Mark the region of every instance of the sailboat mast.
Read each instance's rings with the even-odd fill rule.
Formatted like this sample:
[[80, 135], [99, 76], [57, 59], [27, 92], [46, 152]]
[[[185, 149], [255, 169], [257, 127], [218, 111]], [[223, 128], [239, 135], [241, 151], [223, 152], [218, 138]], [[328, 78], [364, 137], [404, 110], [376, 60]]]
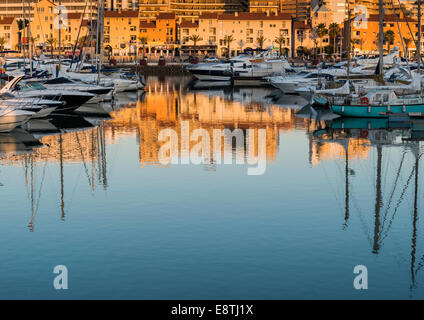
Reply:
[[382, 146], [377, 144], [377, 166], [376, 189], [376, 193], [375, 214], [374, 235], [373, 244], [373, 248], [372, 252], [375, 254], [378, 254], [380, 247], [380, 224], [381, 226], [380, 219], [380, 214], [382, 199], [381, 177], [382, 165]]
[[25, 47], [24, 43], [25, 41], [25, 26], [26, 28], [25, 19], [25, 9], [24, 0], [22, 0], [22, 26], [21, 43], [21, 48], [23, 55], [23, 67], [25, 70], [25, 58], [26, 60]]
[[350, 71], [350, 65], [351, 59], [350, 55], [351, 51], [351, 19], [350, 4], [349, 6], [350, 0], [346, 0], [347, 2], [348, 19], [347, 36], [347, 76], [349, 79]]
[[61, 66], [61, 41], [62, 23], [62, 11], [61, 0], [59, 0], [59, 24], [58, 41], [59, 45], [58, 60], [58, 69], [60, 72]]
[[349, 139], [345, 147], [345, 222], [344, 227], [347, 228], [348, 224], [349, 216]]
[[[28, 53], [30, 68], [30, 75], [32, 78], [33, 73], [32, 60], [32, 45], [31, 34], [30, 23], [28, 23], [27, 35], [28, 41]], [[31, 14], [31, 7], [30, 0], [28, 0], [28, 5], [29, 15]], [[30, 20], [30, 15], [28, 18], [28, 20]]]
[[421, 0], [419, 0], [417, 1], [418, 7], [417, 17], [418, 19], [418, 27], [417, 46], [417, 64], [418, 62], [417, 68], [417, 72], [420, 73], [421, 67]]
[[382, 76], [383, 74], [384, 67], [383, 52], [384, 32], [383, 27], [383, 21], [384, 11], [383, 0], [379, 0], [379, 75]]
[[98, 73], [97, 83], [101, 82], [100, 81], [100, 73], [102, 68], [103, 56], [103, 45], [104, 25], [104, 1], [100, 0], [100, 6], [98, 20], [99, 28], [98, 37], [99, 35], [98, 43], [99, 53]]

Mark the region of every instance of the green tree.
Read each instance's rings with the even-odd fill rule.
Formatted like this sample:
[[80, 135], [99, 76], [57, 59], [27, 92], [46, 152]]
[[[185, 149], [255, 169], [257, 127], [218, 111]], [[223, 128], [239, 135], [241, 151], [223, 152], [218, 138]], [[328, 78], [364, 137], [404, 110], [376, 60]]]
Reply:
[[351, 49], [354, 54], [355, 52], [355, 46], [361, 44], [361, 40], [359, 39], [351, 39], [351, 46], [352, 44], [351, 48], [352, 47]]
[[53, 57], [55, 46], [55, 45], [57, 41], [55, 38], [49, 38], [48, 40], [47, 38], [47, 43], [49, 44], [51, 51], [51, 56]]
[[333, 43], [333, 49], [334, 53], [337, 53], [337, 47], [336, 43], [337, 39], [341, 32], [341, 30], [339, 24], [335, 23], [331, 23], [329, 26], [328, 31]]
[[145, 56], [145, 47], [148, 41], [148, 38], [146, 37], [138, 37], [139, 42], [142, 47], [142, 56], [143, 60]]
[[282, 56], [282, 47], [285, 43], [285, 39], [284, 37], [280, 35], [279, 37], [276, 37], [274, 41], [278, 44], [279, 48], [279, 56]]
[[25, 19], [26, 20], [19, 19], [17, 20], [18, 30], [18, 47], [20, 52], [22, 49], [22, 30], [29, 24], [29, 20]]
[[412, 39], [410, 38], [403, 37], [403, 41], [405, 46], [405, 57], [409, 58], [409, 54], [408, 50], [410, 45], [412, 41]]
[[387, 51], [390, 52], [390, 45], [394, 42], [395, 38], [395, 33], [391, 30], [386, 30], [388, 31], [384, 32], [384, 41], [386, 42], [387, 46]]
[[6, 41], [4, 37], [0, 37], [0, 51], [3, 50], [4, 44], [5, 46]]
[[193, 42], [193, 47], [195, 54], [194, 52], [195, 56], [197, 52], [196, 47], [197, 49], [197, 42], [201, 41], [204, 39], [198, 35], [194, 34], [190, 36], [189, 39], [190, 40]]

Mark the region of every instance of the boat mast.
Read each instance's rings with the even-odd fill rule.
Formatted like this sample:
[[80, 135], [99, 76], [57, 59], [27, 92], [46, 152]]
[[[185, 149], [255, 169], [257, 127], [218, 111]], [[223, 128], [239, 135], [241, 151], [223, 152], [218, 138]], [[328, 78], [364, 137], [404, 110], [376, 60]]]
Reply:
[[97, 18], [98, 24], [98, 38], [99, 36], [98, 43], [98, 49], [100, 54], [99, 57], [98, 68], [98, 72], [97, 83], [101, 82], [100, 81], [100, 74], [102, 66], [103, 58], [103, 44], [104, 24], [104, 1], [100, 0], [99, 13], [98, 20]]
[[25, 36], [25, 26], [26, 28], [25, 21], [25, 9], [24, 0], [22, 0], [22, 25], [21, 42], [21, 48], [23, 55], [23, 68], [25, 71], [25, 61], [26, 57], [25, 50], [24, 42]]
[[61, 40], [62, 22], [62, 11], [61, 0], [59, 0], [59, 24], [58, 41], [59, 45], [58, 58], [58, 69], [60, 72], [61, 66]]
[[[32, 60], [32, 45], [31, 36], [30, 23], [28, 23], [27, 35], [28, 41], [28, 54], [30, 66], [30, 75], [32, 78], [33, 73]], [[31, 14], [31, 9], [30, 0], [28, 0], [28, 7], [29, 15]], [[28, 20], [30, 20], [30, 15], [28, 18]]]
[[345, 230], [346, 227], [347, 229], [349, 217], [349, 139], [348, 139], [345, 145], [345, 222], [343, 226]]
[[418, 18], [418, 27], [417, 46], [417, 64], [418, 62], [417, 68], [417, 72], [420, 73], [421, 67], [421, 0], [418, 0], [417, 2], [418, 6], [417, 10], [418, 10], [417, 14]]
[[347, 36], [347, 78], [349, 79], [350, 72], [350, 68], [351, 56], [350, 58], [351, 50], [351, 19], [350, 4], [350, 0], [346, 0], [347, 2], [348, 19]]
[[379, 143], [377, 146], [377, 166], [376, 189], [376, 193], [375, 212], [374, 235], [373, 248], [372, 252], [375, 254], [379, 254], [380, 244], [380, 213], [382, 202], [381, 174], [382, 168], [382, 147]]
[[383, 51], [384, 34], [383, 25], [383, 19], [384, 13], [383, 0], [379, 0], [379, 74], [381, 78], [383, 75], [384, 66]]

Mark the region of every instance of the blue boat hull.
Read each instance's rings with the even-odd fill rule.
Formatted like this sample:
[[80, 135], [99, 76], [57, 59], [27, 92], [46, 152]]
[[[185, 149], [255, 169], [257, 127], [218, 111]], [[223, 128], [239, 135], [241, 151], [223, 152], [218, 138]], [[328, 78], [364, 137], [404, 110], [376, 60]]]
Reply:
[[360, 105], [349, 106], [337, 105], [332, 105], [331, 108], [332, 112], [339, 115], [347, 117], [368, 117], [375, 118], [388, 117], [388, 112], [395, 114], [406, 114], [423, 113], [424, 116], [424, 104], [418, 104], [416, 105], [408, 105], [404, 106], [400, 105], [396, 106], [390, 106], [390, 109], [388, 106]]

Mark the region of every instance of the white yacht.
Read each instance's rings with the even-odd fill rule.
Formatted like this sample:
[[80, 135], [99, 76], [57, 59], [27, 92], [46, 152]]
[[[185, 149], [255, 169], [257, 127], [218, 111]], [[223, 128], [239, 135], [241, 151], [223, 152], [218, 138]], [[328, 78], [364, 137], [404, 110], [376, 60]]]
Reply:
[[35, 112], [21, 110], [17, 110], [9, 107], [4, 108], [0, 108], [0, 132], [2, 133], [9, 132], [19, 126], [24, 124], [31, 119]]
[[275, 87], [287, 94], [294, 94], [298, 88], [305, 87], [316, 86], [319, 81], [326, 80], [333, 80], [334, 76], [328, 73], [322, 72], [314, 72], [302, 71], [292, 76], [284, 76], [268, 77], [267, 80]]
[[257, 78], [261, 78], [275, 74], [281, 74], [285, 72], [285, 68], [290, 68], [289, 64], [284, 60], [279, 58], [272, 54], [272, 50], [270, 48], [256, 55], [242, 54], [225, 62], [215, 63], [208, 63], [194, 64], [187, 67], [187, 70], [193, 74], [198, 79], [204, 81], [231, 81], [234, 77], [241, 80], [254, 77]]

